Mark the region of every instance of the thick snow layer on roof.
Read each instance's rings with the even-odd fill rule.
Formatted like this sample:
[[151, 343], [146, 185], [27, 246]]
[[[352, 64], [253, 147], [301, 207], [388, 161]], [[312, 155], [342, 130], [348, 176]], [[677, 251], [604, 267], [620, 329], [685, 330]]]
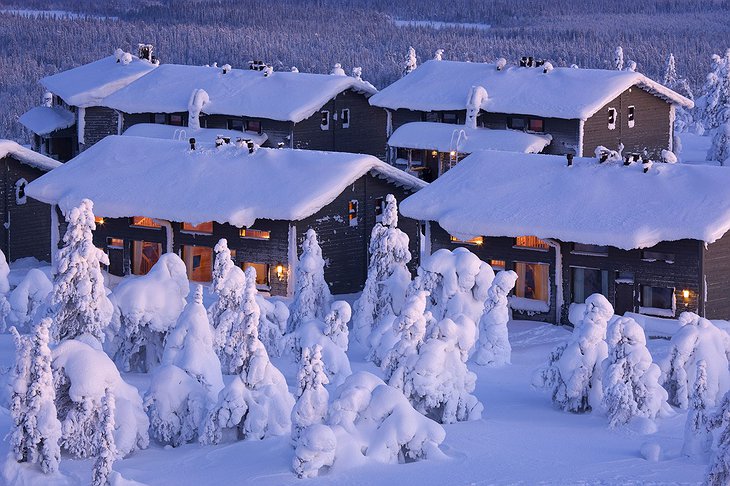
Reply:
[[400, 206], [402, 214], [417, 219], [435, 221], [452, 235], [464, 237], [477, 235], [514, 237], [527, 235], [588, 244], [607, 245], [627, 249], [651, 247], [659, 242], [692, 239], [713, 243], [730, 229], [730, 170], [718, 167], [655, 163], [646, 174], [638, 162], [627, 167], [614, 163], [599, 164], [596, 159], [576, 158], [572, 167], [568, 167], [565, 157], [490, 151], [471, 154], [429, 186], [406, 199]]
[[196, 138], [196, 143], [209, 144], [213, 144], [218, 136], [228, 137], [234, 142], [239, 138], [250, 140], [261, 146], [268, 138], [265, 132], [261, 134], [247, 131], [241, 131], [222, 129], [210, 129], [204, 128], [196, 129], [170, 125], [147, 123], [132, 125], [122, 135], [139, 137], [187, 141], [191, 138]]
[[75, 115], [61, 106], [48, 107], [44, 106], [38, 106], [31, 109], [19, 117], [19, 122], [34, 133], [40, 135], [45, 135], [57, 130], [65, 129], [74, 125], [75, 121]]
[[47, 90], [59, 96], [69, 105], [83, 107], [98, 106], [100, 100], [156, 68], [157, 66], [145, 60], [132, 56], [132, 61], [128, 64], [117, 62], [116, 56], [112, 55], [90, 63], [43, 78], [39, 81]]
[[165, 64], [146, 76], [113, 94], [103, 101], [103, 105], [128, 113], [162, 113], [187, 112], [191, 95], [195, 89], [204, 89], [211, 101], [205, 104], [202, 111], [207, 114], [256, 117], [285, 121], [299, 122], [312, 115], [337, 94], [348, 89], [371, 94], [376, 91], [372, 85], [349, 76], [338, 76], [306, 73], [274, 72], [266, 77], [263, 71], [234, 69], [224, 74], [222, 68], [214, 67]]
[[27, 165], [45, 171], [49, 171], [63, 164], [46, 156], [24, 147], [12, 141], [0, 139], [0, 159], [10, 156]]
[[462, 153], [470, 153], [480, 150], [494, 150], [533, 153], [540, 153], [550, 142], [552, 137], [548, 135], [538, 135], [515, 130], [498, 130], [483, 128], [472, 128], [461, 125], [426, 122], [414, 122], [401, 125], [389, 138], [388, 144], [393, 147], [433, 150], [444, 152], [456, 151]]
[[308, 217], [332, 201], [345, 189], [368, 171], [409, 188], [420, 189], [425, 183], [371, 156], [355, 154], [284, 149], [259, 149], [253, 154], [232, 144], [218, 148], [202, 148], [191, 152], [187, 142], [110, 135], [62, 166], [31, 183], [26, 189], [27, 194], [40, 201], [58, 203], [63, 211], [75, 206], [85, 197], [94, 201], [95, 212], [106, 217], [130, 217], [136, 215], [198, 224], [207, 221], [227, 222], [237, 226], [251, 226], [257, 219], [298, 220]]
[[542, 68], [509, 67], [499, 71], [494, 64], [431, 60], [424, 63], [415, 70], [371, 97], [369, 102], [375, 106], [392, 109], [407, 109], [421, 111], [464, 110], [472, 85], [485, 87], [488, 97], [480, 104], [483, 110], [496, 113], [510, 113], [569, 119], [586, 119], [629, 87], [636, 85], [673, 103], [692, 108], [693, 102], [639, 73], [630, 71], [564, 68], [556, 68], [545, 74]]

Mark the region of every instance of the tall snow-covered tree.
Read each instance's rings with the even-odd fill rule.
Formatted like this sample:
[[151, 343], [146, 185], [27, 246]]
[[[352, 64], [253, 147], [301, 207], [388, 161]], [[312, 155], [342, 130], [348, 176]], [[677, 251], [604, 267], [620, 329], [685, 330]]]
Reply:
[[417, 58], [415, 49], [411, 46], [408, 50], [408, 52], [405, 59], [403, 72], [403, 76], [406, 76], [417, 68]]
[[698, 100], [697, 107], [699, 114], [700, 121], [706, 131], [713, 130], [730, 120], [730, 49], [728, 49], [723, 57], [716, 55], [712, 56], [711, 72], [707, 75], [702, 91], [702, 97]]
[[730, 391], [724, 395], [724, 396], [716, 412], [708, 419], [708, 426], [712, 429], [721, 429], [720, 435], [717, 442], [717, 446], [710, 465], [705, 483], [708, 486], [725, 486], [730, 484]]
[[65, 217], [68, 224], [63, 240], [64, 246], [57, 252], [57, 269], [50, 301], [53, 311], [54, 334], [55, 339], [72, 339], [83, 334], [88, 334], [103, 342], [105, 329], [112, 319], [113, 307], [106, 293], [101, 266], [110, 264], [107, 255], [101, 250], [94, 246], [92, 232], [95, 228], [92, 200], [85, 199], [76, 207], [71, 209]]
[[440, 61], [443, 59], [444, 49], [437, 49], [435, 52], [434, 56], [434, 60], [436, 60]]
[[675, 58], [673, 53], [670, 53], [668, 58], [663, 80], [663, 84], [668, 87], [672, 86], [676, 83], [678, 79], [678, 75], [677, 75]]
[[624, 69], [624, 56], [623, 49], [621, 46], [617, 46], [614, 53], [613, 65], [615, 69], [620, 71]]
[[700, 360], [697, 364], [695, 381], [692, 387], [692, 393], [690, 398], [688, 411], [685, 425], [684, 442], [682, 450], [683, 454], [690, 457], [701, 458], [707, 456], [711, 450], [712, 442], [712, 437], [708, 425], [708, 415], [706, 399], [707, 389], [707, 379], [706, 364], [704, 360]]
[[92, 470], [92, 486], [109, 486], [109, 477], [112, 471], [113, 463], [119, 455], [115, 443], [114, 435], [115, 429], [115, 401], [114, 394], [108, 387], [102, 400], [102, 407], [101, 420], [98, 428], [95, 432], [96, 440], [97, 457]]
[[354, 304], [353, 327], [355, 335], [359, 342], [366, 343], [371, 332], [387, 315], [397, 315], [404, 301], [406, 290], [411, 278], [407, 266], [411, 259], [408, 236], [398, 228], [398, 215], [397, 202], [393, 194], [386, 195], [381, 221], [375, 224], [371, 233], [369, 248], [370, 257], [367, 277], [362, 294]]
[[12, 392], [10, 400], [10, 411], [13, 422], [13, 427], [10, 437], [11, 447], [16, 460], [21, 462], [28, 460], [28, 437], [24, 431], [23, 425], [27, 409], [27, 395], [30, 378], [31, 352], [31, 341], [29, 336], [21, 335], [15, 327], [11, 327], [9, 332], [13, 335], [15, 350], [15, 362], [9, 384]]
[[312, 228], [306, 232], [302, 247], [302, 253], [298, 260], [295, 271], [295, 277], [293, 301], [290, 307], [290, 314], [287, 329], [288, 333], [294, 332], [302, 323], [312, 319], [324, 319], [332, 300], [329, 288], [324, 278], [324, 270], [325, 264], [317, 238], [317, 234]]
[[347, 351], [349, 346], [349, 331], [347, 325], [351, 318], [352, 312], [350, 305], [345, 301], [336, 301], [331, 304], [330, 310], [325, 317], [324, 321], [325, 325], [324, 330], [324, 334], [330, 338], [332, 342], [342, 349], [343, 351]]
[[10, 287], [8, 279], [10, 269], [4, 253], [0, 250], [0, 332], [5, 332], [8, 325], [7, 323], [8, 317], [11, 311], [11, 307], [7, 299], [7, 296], [10, 290]]
[[214, 329], [218, 329], [224, 314], [229, 310], [237, 308], [240, 304], [242, 294], [245, 283], [243, 278], [235, 278], [237, 274], [241, 274], [240, 270], [235, 264], [232, 259], [230, 250], [227, 244], [227, 240], [223, 238], [218, 241], [214, 248], [215, 256], [212, 272], [211, 291], [216, 296], [216, 300], [208, 310], [211, 323]]
[[[709, 161], [717, 161], [723, 166], [730, 166], [730, 116], [728, 121], [716, 128], [713, 135], [711, 147], [708, 151], [706, 158]], [[730, 110], [730, 105], [728, 109]]]
[[511, 363], [511, 346], [509, 340], [507, 325], [510, 318], [509, 303], [507, 297], [509, 293], [514, 287], [517, 280], [517, 275], [513, 270], [499, 272], [495, 277], [488, 291], [488, 297], [485, 303], [485, 308], [479, 323], [479, 338], [474, 355], [474, 361], [480, 365], [499, 366]]
[[308, 427], [315, 424], [323, 423], [327, 411], [329, 396], [325, 386], [329, 381], [324, 369], [324, 364], [322, 360], [322, 348], [318, 344], [311, 348], [303, 347], [297, 378], [297, 390], [295, 395], [297, 400], [292, 410], [291, 418], [292, 422], [292, 440], [295, 447], [303, 431]]
[[393, 321], [394, 334], [400, 338], [385, 356], [380, 368], [384, 369], [385, 381], [391, 386], [403, 390], [405, 386], [406, 374], [410, 372], [407, 361], [415, 359], [421, 346], [425, 340], [427, 319], [426, 312], [426, 301], [428, 294], [423, 291], [417, 291], [409, 296], [400, 315]]

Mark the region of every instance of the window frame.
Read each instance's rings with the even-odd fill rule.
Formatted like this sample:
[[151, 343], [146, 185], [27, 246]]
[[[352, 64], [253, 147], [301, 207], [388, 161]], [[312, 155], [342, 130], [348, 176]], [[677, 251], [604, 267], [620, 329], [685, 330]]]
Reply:
[[478, 236], [471, 238], [468, 240], [463, 240], [453, 235], [449, 235], [451, 244], [456, 244], [476, 246], [482, 246], [484, 242], [484, 236]]
[[616, 122], [618, 113], [615, 107], [608, 107], [608, 117], [607, 121], [608, 129], [611, 130], [615, 130], [617, 125]]
[[28, 184], [28, 182], [25, 178], [21, 177], [15, 183], [15, 201], [17, 206], [24, 205], [27, 203], [27, 195], [25, 191]]
[[[576, 303], [580, 304], [584, 303], [587, 298], [595, 293], [599, 293], [608, 298], [610, 281], [609, 283], [609, 271], [607, 270], [593, 267], [575, 266], [570, 266], [570, 279], [571, 303]], [[598, 272], [600, 278], [601, 286], [600, 292], [586, 292], [584, 284], [582, 291], [583, 297], [580, 301], [576, 299], [576, 276], [577, 272], [583, 272], [585, 277], [585, 271]], [[583, 278], [583, 282], [585, 282], [585, 278]]]
[[[124, 240], [123, 238], [111, 237], [107, 237], [106, 240], [106, 245], [107, 249], [119, 249], [123, 250], [124, 248]], [[119, 241], [119, 244], [114, 243]]]
[[[212, 247], [204, 245], [184, 244], [180, 248], [182, 260], [185, 264], [187, 277], [190, 282], [208, 282], [212, 281], [212, 273], [215, 255]], [[194, 267], [194, 258], [197, 256], [201, 256], [199, 268], [200, 266], [202, 268], [203, 259], [201, 255], [193, 255], [189, 266], [188, 263], [188, 257], [186, 254], [186, 248], [201, 248], [206, 250], [209, 255], [210, 275], [208, 280], [193, 280], [193, 273], [199, 267]]]
[[[593, 256], [608, 257], [609, 253], [609, 247], [604, 245], [598, 245], [577, 243], [573, 243], [572, 246], [571, 253], [576, 255]], [[579, 244], [583, 247], [582, 249], [576, 248]], [[601, 250], [605, 248], [605, 251]]]
[[350, 227], [354, 227], [358, 226], [359, 222], [359, 213], [358, 215], [359, 207], [359, 200], [353, 199], [348, 201], [348, 222]]
[[258, 240], [263, 241], [267, 241], [271, 239], [271, 232], [268, 230], [261, 230], [254, 228], [239, 228], [239, 238]]
[[[264, 272], [259, 272], [257, 268], [256, 275], [257, 279], [256, 284], [257, 290], [263, 290], [267, 291], [271, 290], [271, 271], [272, 265], [268, 263], [260, 262], [252, 262], [242, 261], [239, 266], [245, 271], [248, 267], [258, 265], [262, 265], [264, 268]], [[266, 277], [264, 283], [259, 283], [258, 279], [262, 274]]]
[[635, 105], [630, 105], [628, 106], [627, 115], [627, 122], [628, 128], [633, 128], [635, 125], [635, 113], [636, 109]]
[[[194, 225], [188, 222], [182, 222], [179, 230], [183, 233], [191, 234], [212, 235], [214, 232], [214, 225], [213, 221], [207, 221], [209, 222], [204, 222], [197, 225]], [[210, 231], [202, 230], [199, 227], [210, 224]], [[188, 226], [186, 229], [186, 225]]]
[[350, 127], [350, 117], [351, 113], [349, 108], [343, 108], [340, 115], [340, 119], [342, 126], [343, 129], [346, 129]]
[[[518, 249], [523, 249], [536, 251], [547, 252], [550, 250], [549, 244], [544, 240], [537, 237], [533, 235], [523, 235], [525, 236], [515, 237], [514, 240], [513, 248]], [[523, 239], [523, 241], [530, 241], [529, 238], [533, 238], [537, 241], [535, 245], [526, 245], [520, 244], [520, 240]]]
[[[540, 118], [529, 118], [527, 121], [527, 131], [535, 133], [544, 133], [545, 131], [545, 124], [544, 119]], [[539, 129], [535, 128], [532, 127], [533, 122], [539, 122], [540, 126], [540, 128]]]
[[545, 293], [545, 299], [525, 296], [525, 288], [521, 286], [527, 284], [526, 279], [518, 278], [513, 291], [514, 296], [519, 298], [532, 300], [545, 303], [549, 308], [551, 299], [550, 264], [545, 262], [514, 261], [512, 263], [513, 269], [519, 276], [520, 272], [518, 269], [518, 265], [525, 265], [527, 271], [527, 266], [535, 266], [540, 269], [544, 273], [545, 285], [545, 289], [540, 289], [540, 293]]
[[[528, 121], [526, 117], [516, 116], [512, 116], [507, 118], [507, 128], [514, 130], [525, 131], [529, 125], [528, 126]], [[519, 120], [521, 122], [517, 124], [515, 122]]]
[[[227, 122], [227, 126], [229, 130], [240, 131], [242, 132], [245, 131], [245, 124], [243, 120], [241, 119], [233, 118], [235, 119], [228, 119]], [[240, 128], [235, 127], [240, 124]]]
[[[176, 126], [185, 126], [185, 121], [184, 116], [185, 115], [172, 113], [168, 115], [168, 121], [169, 125]], [[179, 118], [179, 124], [177, 121], [173, 121], [173, 117], [177, 118], [178, 116]]]
[[[154, 221], [154, 218], [137, 216], [130, 217], [130, 227], [145, 229], [154, 230], [161, 230], [162, 226]], [[141, 224], [135, 221], [136, 219], [143, 220], [149, 220], [151, 224]]]
[[321, 117], [320, 122], [320, 129], [324, 131], [328, 131], [330, 128], [331, 121], [330, 112], [329, 110], [321, 110], [320, 113]]
[[661, 252], [649, 250], [643, 250], [641, 256], [642, 261], [647, 262], [663, 262], [669, 264], [673, 264], [676, 260], [676, 254], [668, 252]]
[[454, 113], [446, 112], [447, 113], [442, 113], [441, 120], [442, 123], [453, 124], [458, 124], [458, 114]]
[[244, 122], [245, 131], [253, 133], [262, 134], [263, 132], [263, 125], [261, 120], [251, 120], [249, 119]]
[[385, 196], [380, 196], [375, 198], [374, 204], [375, 206], [374, 211], [375, 209], [375, 222], [382, 222], [383, 218], [383, 215], [385, 207]]
[[[639, 295], [640, 303], [639, 310], [641, 314], [656, 315], [664, 317], [673, 316], [676, 312], [676, 287], [662, 287], [646, 284], [641, 284], [639, 287]], [[654, 295], [655, 288], [664, 291], [669, 291], [669, 306], [667, 307], [653, 305], [657, 303], [654, 299]], [[646, 302], [647, 298], [647, 290], [650, 290], [650, 296], [651, 302]]]

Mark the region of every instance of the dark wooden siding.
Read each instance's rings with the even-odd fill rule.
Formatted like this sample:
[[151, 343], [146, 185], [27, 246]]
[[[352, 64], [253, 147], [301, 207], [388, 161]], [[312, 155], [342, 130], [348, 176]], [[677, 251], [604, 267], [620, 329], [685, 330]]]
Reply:
[[706, 249], [702, 244], [703, 261], [703, 265], [706, 281], [706, 287], [705, 316], [711, 319], [730, 319], [730, 238], [727, 234], [714, 243], [707, 245]]
[[118, 120], [119, 116], [117, 112], [111, 108], [101, 107], [90, 107], [85, 109], [84, 140], [84, 144], [80, 146], [81, 151], [93, 145], [108, 135], [116, 135], [118, 131]]
[[[671, 148], [672, 127], [670, 121], [671, 105], [663, 100], [637, 87], [633, 86], [605, 105], [584, 122], [583, 155], [592, 156], [597, 146], [601, 145], [613, 150], [617, 149], [620, 143], [624, 144], [624, 153], [640, 153], [645, 149], [654, 160], [660, 159], [661, 150]], [[612, 130], [608, 128], [608, 108], [615, 108], [617, 112], [616, 123], [616, 128]], [[635, 123], [633, 128], [628, 127], [628, 106], [635, 106]]]
[[577, 154], [579, 150], [579, 120], [573, 119], [546, 118], [529, 116], [482, 112], [479, 117], [479, 123], [487, 128], [504, 130], [508, 128], [508, 119], [514, 116], [525, 118], [535, 118], [543, 120], [544, 124], [544, 133], [552, 136], [552, 142], [544, 149], [542, 153], [563, 155], [569, 153]]

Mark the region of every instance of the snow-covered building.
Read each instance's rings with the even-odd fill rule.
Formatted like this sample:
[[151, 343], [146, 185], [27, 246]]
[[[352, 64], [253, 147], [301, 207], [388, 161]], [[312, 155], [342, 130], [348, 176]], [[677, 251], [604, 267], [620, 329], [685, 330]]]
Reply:
[[[541, 152], [553, 154], [591, 155], [599, 145], [615, 150], [623, 143], [626, 153], [643, 153], [645, 149], [651, 157], [658, 159], [662, 150], [672, 150], [674, 113], [676, 107], [692, 108], [693, 102], [639, 73], [630, 71], [552, 67], [549, 63], [524, 63], [530, 66], [509, 66], [502, 62], [494, 64], [431, 60], [369, 98], [371, 105], [388, 110], [390, 145], [389, 161], [404, 157], [404, 152], [395, 148], [412, 148], [391, 137], [399, 134], [404, 125], [416, 122], [436, 122], [500, 130], [510, 129], [537, 135], [550, 135], [550, 142]], [[460, 129], [453, 127], [448, 132], [448, 151], [422, 145], [414, 148], [426, 148], [422, 160], [415, 161], [426, 167], [443, 164], [444, 154], [468, 152], [460, 147]], [[513, 149], [526, 152], [534, 151], [534, 147], [526, 137]], [[503, 143], [508, 146], [519, 141], [507, 133]], [[461, 137], [467, 145], [476, 139], [467, 133]], [[502, 150], [501, 146], [486, 144], [488, 148]], [[444, 136], [439, 132], [429, 136], [435, 138]], [[418, 130], [426, 130], [422, 124]]]
[[464, 245], [493, 267], [515, 270], [519, 278], [509, 303], [522, 318], [534, 318], [551, 322], [566, 322], [571, 304], [583, 303], [588, 296], [597, 292], [607, 297], [619, 315], [628, 311], [667, 317], [689, 310], [710, 318], [730, 318], [730, 236], [725, 235], [730, 228], [730, 174], [719, 167], [658, 163], [609, 160], [601, 164], [600, 159], [490, 151], [473, 153], [427, 187], [405, 200], [399, 207], [405, 216], [427, 222], [427, 236], [431, 251]]
[[7, 140], [0, 140], [0, 219], [0, 248], [9, 261], [30, 257], [45, 261], [50, 261], [52, 211], [50, 206], [27, 197], [25, 191], [28, 184], [61, 164], [57, 161]]
[[[193, 150], [188, 142], [129, 136], [109, 136], [27, 187], [27, 193], [35, 199], [58, 206], [64, 212], [86, 198], [93, 200], [97, 221], [95, 243], [109, 253], [111, 272], [115, 274], [145, 274], [164, 252], [175, 252], [185, 260], [190, 280], [210, 281], [214, 247], [220, 238], [226, 238], [237, 265], [256, 267], [259, 285], [273, 294], [287, 294], [298, 250], [308, 228], [316, 230], [325, 261], [325, 277], [334, 293], [346, 293], [360, 290], [366, 278], [368, 260], [367, 247], [372, 228], [381, 216], [386, 194], [393, 194], [399, 201], [425, 186], [424, 182], [369, 155], [289, 149], [248, 148], [245, 144], [226, 143], [216, 148], [214, 144], [198, 143]], [[398, 226], [410, 236], [412, 255], [419, 255], [419, 222], [404, 217]]]
[[[84, 149], [109, 134], [107, 128], [111, 125], [116, 129], [118, 116], [114, 110], [105, 107], [100, 101], [115, 91], [129, 84], [157, 67], [151, 60], [151, 55], [146, 55], [150, 60], [131, 55], [118, 50], [115, 54], [41, 79], [40, 83], [47, 92], [41, 105], [33, 108], [20, 117], [19, 122], [34, 134], [33, 149], [62, 161], [67, 161]], [[139, 52], [144, 56], [150, 52]]]

